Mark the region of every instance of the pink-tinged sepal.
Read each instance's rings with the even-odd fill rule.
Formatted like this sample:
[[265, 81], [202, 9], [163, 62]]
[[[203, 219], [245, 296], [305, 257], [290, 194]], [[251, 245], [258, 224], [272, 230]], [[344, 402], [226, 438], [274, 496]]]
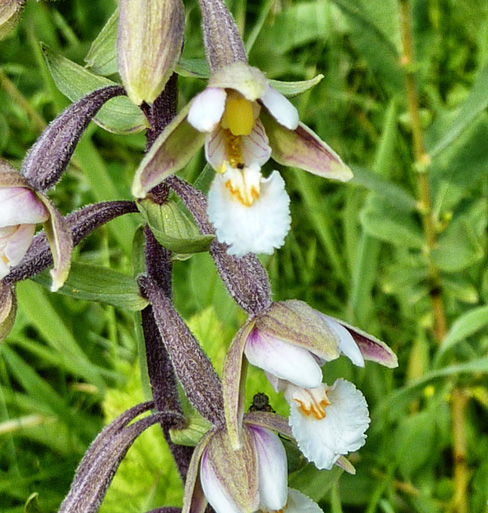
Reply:
[[50, 272], [52, 280], [51, 291], [55, 292], [62, 287], [68, 276], [70, 270], [73, 247], [73, 242], [71, 230], [66, 220], [45, 196], [39, 196], [49, 213], [49, 218], [44, 224], [44, 228], [53, 257], [54, 267]]
[[285, 391], [285, 397], [290, 405], [290, 423], [294, 437], [297, 441], [300, 449], [307, 459], [315, 464], [317, 468], [330, 470], [339, 460], [343, 456], [358, 449], [364, 445], [366, 437], [365, 433], [369, 425], [370, 421], [367, 405], [364, 397], [361, 392], [357, 390], [353, 384], [342, 379], [338, 379], [331, 388], [324, 384], [314, 389], [301, 389], [290, 384]]
[[387, 344], [371, 335], [343, 321], [329, 317], [344, 327], [352, 337], [357, 345], [364, 359], [370, 361], [377, 363], [389, 368], [394, 368], [398, 367], [398, 360], [396, 355], [393, 351]]
[[350, 180], [353, 176], [351, 170], [343, 162], [336, 152], [323, 141], [310, 129], [301, 122], [295, 130], [290, 130], [283, 126], [272, 116], [263, 111], [261, 118], [266, 130], [272, 151], [272, 158], [283, 165], [305, 170], [320, 177], [338, 180], [344, 182]]
[[162, 132], [143, 159], [135, 175], [132, 187], [132, 194], [138, 198], [144, 198], [148, 192], [170, 175], [182, 169], [190, 160], [202, 145], [205, 138], [204, 133], [198, 131], [186, 120], [191, 103], [184, 108]]
[[287, 301], [273, 303], [270, 308], [256, 319], [256, 326], [260, 331], [280, 340], [286, 341], [296, 346], [301, 347], [311, 352], [317, 357], [327, 362], [340, 357], [339, 340], [327, 324], [318, 316], [315, 310], [302, 301], [294, 300]]

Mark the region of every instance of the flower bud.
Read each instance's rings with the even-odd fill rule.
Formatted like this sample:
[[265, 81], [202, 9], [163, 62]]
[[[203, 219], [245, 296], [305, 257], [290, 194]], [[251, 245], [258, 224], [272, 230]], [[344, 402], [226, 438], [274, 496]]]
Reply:
[[151, 103], [159, 96], [172, 73], [181, 53], [184, 33], [184, 8], [180, 0], [121, 0], [119, 5], [118, 58], [119, 72], [129, 97], [137, 106], [144, 102]]
[[25, 4], [25, 0], [2, 0], [0, 3], [0, 40], [6, 37], [14, 28], [16, 24], [19, 19]]

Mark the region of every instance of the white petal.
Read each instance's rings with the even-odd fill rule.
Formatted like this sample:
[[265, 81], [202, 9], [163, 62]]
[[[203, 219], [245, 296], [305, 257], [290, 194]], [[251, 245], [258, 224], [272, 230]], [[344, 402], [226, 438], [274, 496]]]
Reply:
[[319, 312], [320, 316], [325, 320], [330, 328], [339, 340], [339, 348], [343, 354], [347, 356], [356, 366], [364, 367], [364, 359], [357, 344], [347, 329], [334, 319], [326, 315]]
[[288, 398], [290, 405], [290, 416], [289, 420], [293, 434], [296, 439], [301, 450], [308, 460], [314, 462], [317, 468], [330, 470], [339, 457], [353, 451], [357, 450], [365, 444], [366, 432], [370, 421], [366, 402], [362, 393], [357, 390], [352, 383], [340, 379], [335, 382], [334, 386], [328, 389], [327, 396], [331, 404], [325, 408], [325, 418], [318, 420], [312, 416], [305, 415], [296, 403]]
[[20, 263], [25, 254], [30, 246], [35, 230], [35, 224], [24, 224], [24, 225], [2, 228], [0, 228], [0, 260], [2, 264], [0, 268], [0, 280], [9, 273], [10, 268]]
[[225, 140], [223, 130], [219, 127], [215, 130], [206, 136], [205, 143], [205, 155], [207, 162], [211, 165], [214, 170], [221, 170], [223, 164], [225, 164], [227, 160]]
[[289, 488], [288, 493], [288, 499], [287, 504], [282, 513], [323, 513], [322, 509], [311, 499], [297, 490]]
[[290, 228], [291, 220], [289, 213], [289, 204], [290, 200], [285, 190], [283, 180], [278, 172], [274, 171], [268, 179], [261, 179], [260, 194], [258, 199], [250, 206], [243, 205], [230, 191], [226, 186], [227, 179], [225, 174], [216, 176], [211, 186], [208, 197], [208, 215], [215, 228], [218, 241], [229, 244], [228, 252], [239, 257], [251, 252], [255, 253], [272, 254], [275, 248], [281, 247]]
[[261, 122], [257, 119], [250, 134], [247, 136], [241, 136], [241, 141], [243, 157], [246, 166], [250, 166], [255, 163], [261, 166], [268, 161], [271, 155], [271, 149], [269, 145], [265, 130]]
[[283, 508], [286, 502], [287, 496], [287, 459], [285, 450], [281, 441], [274, 433], [267, 429], [249, 425], [249, 428], [252, 434], [258, 460], [258, 470], [259, 484], [260, 502], [262, 506], [271, 510], [279, 510]]
[[267, 335], [256, 330], [253, 330], [248, 338], [244, 351], [247, 358], [250, 363], [283, 380], [286, 380], [300, 387], [307, 388], [313, 388], [321, 384], [322, 378], [322, 372], [313, 355], [306, 349]]
[[203, 491], [205, 496], [209, 503], [217, 513], [240, 513], [241, 511], [229, 496], [227, 492], [218, 479], [206, 454], [205, 451], [202, 456], [200, 467], [200, 478]]
[[189, 110], [187, 120], [195, 129], [201, 132], [211, 132], [216, 128], [222, 117], [224, 112], [226, 96], [225, 90], [220, 88], [215, 88], [209, 87], [200, 93], [193, 99], [192, 104]]
[[49, 218], [48, 213], [42, 202], [38, 198], [32, 191], [24, 187], [6, 187], [0, 189], [0, 226], [4, 227], [22, 224], [35, 224], [44, 222]]
[[295, 130], [298, 126], [299, 120], [298, 111], [289, 100], [275, 89], [268, 85], [264, 94], [260, 99], [271, 114], [281, 125], [290, 130]]

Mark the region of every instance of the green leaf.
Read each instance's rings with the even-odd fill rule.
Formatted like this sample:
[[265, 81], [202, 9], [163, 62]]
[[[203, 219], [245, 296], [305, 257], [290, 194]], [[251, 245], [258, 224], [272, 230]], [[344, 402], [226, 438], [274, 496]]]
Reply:
[[424, 241], [421, 230], [413, 217], [393, 207], [385, 200], [381, 198], [373, 198], [367, 205], [365, 209], [361, 212], [360, 219], [365, 231], [372, 236], [390, 243], [397, 246], [415, 248], [419, 249], [423, 247]]
[[[59, 90], [72, 101], [76, 101], [87, 94], [101, 87], [119, 85], [106, 78], [98, 76], [89, 71], [85, 68], [50, 50], [43, 44], [42, 49], [48, 67]], [[96, 123], [107, 131], [118, 134], [137, 133], [148, 126], [147, 121], [142, 111], [125, 96], [120, 96], [110, 100], [102, 108], [94, 119]]]
[[416, 199], [408, 193], [405, 189], [379, 174], [362, 167], [356, 166], [351, 166], [354, 176], [350, 183], [363, 187], [371, 191], [376, 193], [397, 209], [407, 212], [412, 212], [416, 211]]
[[339, 479], [343, 472], [338, 466], [334, 466], [331, 470], [317, 470], [314, 465], [308, 463], [305, 467], [289, 476], [289, 486], [293, 488], [298, 489], [313, 500], [317, 502], [326, 496], [330, 491], [332, 487]]
[[483, 248], [480, 243], [469, 222], [463, 217], [459, 217], [456, 221], [451, 224], [442, 235], [439, 240], [438, 246], [432, 251], [432, 256], [436, 264], [442, 272], [456, 272], [468, 268], [478, 261], [483, 257]]
[[[105, 267], [89, 264], [73, 263], [69, 276], [63, 287], [57, 291], [65, 295], [85, 300], [101, 302], [129, 310], [136, 311], [143, 309], [148, 304], [147, 300], [143, 299], [140, 294], [136, 280], [132, 277]], [[34, 278], [34, 280], [44, 286], [49, 287], [50, 281], [47, 273], [43, 272]]]
[[486, 65], [479, 73], [473, 86], [467, 98], [461, 107], [454, 121], [448, 124], [448, 129], [443, 135], [434, 142], [431, 138], [427, 138], [427, 150], [431, 157], [433, 157], [440, 153], [454, 142], [455, 142], [462, 132], [471, 127], [474, 119], [488, 107], [488, 65]]
[[190, 254], [208, 251], [210, 245], [214, 238], [214, 235], [200, 235], [197, 228], [180, 209], [176, 203], [171, 201], [161, 205], [156, 204], [149, 199], [146, 199], [138, 202], [138, 208], [150, 227], [155, 237], [162, 246], [176, 253], [185, 254]]
[[178, 445], [192, 446], [195, 447], [202, 437], [211, 427], [208, 421], [197, 415], [194, 415], [187, 419], [187, 426], [183, 429], [170, 429], [170, 434], [172, 442]]
[[320, 74], [313, 78], [313, 79], [302, 81], [287, 82], [275, 80], [269, 80], [269, 84], [277, 90], [284, 95], [288, 97], [293, 97], [302, 94], [316, 86], [324, 77], [324, 75]]
[[455, 345], [484, 328], [488, 326], [488, 306], [481, 306], [472, 309], [460, 316], [453, 324], [438, 351], [436, 357], [436, 362], [440, 362], [443, 355], [452, 349]]
[[203, 59], [191, 59], [181, 58], [178, 63], [174, 71], [181, 76], [191, 78], [210, 79], [210, 71], [207, 62]]
[[[370, 13], [356, 0], [332, 0], [339, 7], [348, 19], [351, 29], [351, 40], [364, 56], [373, 72], [382, 75], [385, 86], [398, 90], [403, 90], [403, 72], [399, 65], [399, 53], [396, 46], [386, 34], [386, 25], [394, 21], [386, 19], [393, 6], [385, 8], [385, 2], [381, 3], [382, 7], [375, 10], [374, 16]], [[398, 24], [394, 34], [393, 40], [398, 40]]]
[[118, 16], [118, 7], [107, 22], [99, 34], [93, 42], [88, 53], [85, 58], [88, 67], [94, 74], [105, 76], [112, 75], [118, 71], [117, 54], [117, 38]]
[[30, 496], [27, 500], [24, 506], [24, 513], [42, 513], [42, 510], [40, 506], [38, 498], [39, 494], [38, 493], [34, 493], [30, 495]]

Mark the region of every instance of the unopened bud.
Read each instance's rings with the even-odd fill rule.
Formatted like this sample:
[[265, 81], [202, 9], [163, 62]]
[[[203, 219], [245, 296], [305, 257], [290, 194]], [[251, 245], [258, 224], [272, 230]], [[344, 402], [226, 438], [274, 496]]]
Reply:
[[181, 52], [184, 34], [184, 8], [181, 0], [121, 0], [119, 5], [118, 58], [119, 72], [129, 97], [137, 106], [143, 102], [152, 103], [163, 90], [176, 65]]

